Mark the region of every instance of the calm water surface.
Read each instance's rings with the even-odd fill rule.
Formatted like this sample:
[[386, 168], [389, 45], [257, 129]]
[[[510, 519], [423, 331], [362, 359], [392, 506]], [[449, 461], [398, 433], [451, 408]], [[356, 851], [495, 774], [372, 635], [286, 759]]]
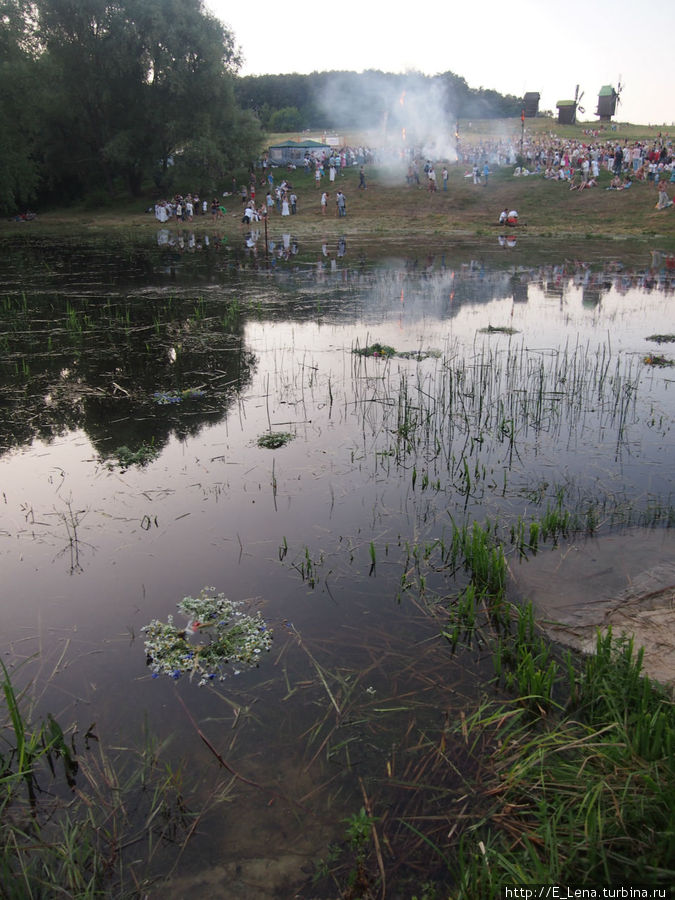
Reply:
[[[673, 357], [672, 345], [648, 337], [673, 332], [673, 272], [657, 251], [630, 268], [614, 257], [523, 264], [523, 252], [491, 242], [463, 257], [447, 248], [415, 248], [377, 260], [344, 243], [300, 247], [280, 234], [267, 254], [259, 236], [235, 248], [196, 236], [159, 233], [156, 243], [7, 240], [0, 265], [2, 409], [0, 472], [3, 657], [13, 664], [29, 659], [16, 678], [36, 678], [41, 707], [85, 728], [92, 722], [108, 746], [137, 746], [146, 718], [155, 734], [173, 737], [172, 753], [185, 761], [200, 801], [206, 804], [224, 771], [196, 731], [197, 724], [237, 774], [228, 802], [211, 809], [172, 878], [176, 897], [208, 876], [223, 896], [265, 896], [276, 884], [300, 885], [304, 871], [343, 830], [339, 820], [364, 804], [359, 776], [397, 822], [414, 812], [390, 781], [416, 759], [421, 734], [437, 734], [482, 691], [489, 673], [476, 653], [451, 656], [418, 590], [408, 589], [424, 574], [428, 597], [453, 593], [455, 583], [432, 565], [415, 567], [416, 551], [450, 535], [452, 524], [536, 518], [557, 501], [584, 521], [590, 513], [601, 527], [667, 525], [673, 504], [674, 369], [644, 364], [649, 353]], [[140, 628], [207, 584], [261, 610], [275, 633], [274, 648], [259, 668], [206, 690], [187, 680], [152, 679], [146, 665]], [[276, 451], [260, 448], [256, 440], [269, 431], [289, 432], [293, 440]], [[124, 468], [117, 462], [120, 448], [149, 449], [150, 460]], [[369, 357], [353, 352], [377, 341], [409, 356]], [[421, 796], [416, 814], [434, 809], [434, 798]], [[200, 396], [159, 403], [190, 387]]]

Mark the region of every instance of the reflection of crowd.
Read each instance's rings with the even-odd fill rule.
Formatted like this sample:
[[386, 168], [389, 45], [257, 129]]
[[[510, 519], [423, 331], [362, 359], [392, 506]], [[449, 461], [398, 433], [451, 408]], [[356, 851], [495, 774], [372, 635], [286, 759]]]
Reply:
[[299, 253], [299, 245], [296, 239], [289, 233], [283, 233], [280, 240], [271, 238], [267, 239], [266, 245], [264, 237], [261, 243], [261, 232], [257, 229], [252, 229], [244, 237], [244, 255], [253, 259], [258, 259], [260, 255], [264, 255], [265, 259], [273, 264], [278, 260], [290, 260]]
[[[539, 286], [546, 294], [562, 298], [569, 288], [581, 289], [600, 297], [611, 290], [623, 294], [635, 289], [647, 291], [657, 290], [666, 293], [675, 293], [675, 253], [652, 250], [650, 264], [642, 267], [629, 267], [617, 260], [610, 260], [599, 266], [580, 260], [569, 260], [559, 264], [546, 264], [527, 267], [519, 264], [516, 272], [512, 267], [501, 267], [489, 268], [484, 261], [475, 259], [448, 267], [445, 254], [429, 254], [423, 260], [413, 257], [406, 260], [398, 277], [433, 278], [449, 276], [453, 284], [452, 294], [460, 284], [464, 285], [464, 296], [473, 294], [469, 286], [490, 283], [494, 296], [508, 296], [513, 290], [512, 284], [515, 276], [519, 285]], [[474, 295], [482, 296], [482, 291]]]
[[[614, 259], [598, 267], [576, 260], [557, 265], [518, 266], [518, 282], [522, 285], [540, 285], [543, 291], [562, 297], [568, 288], [582, 288], [600, 297], [612, 289], [622, 294], [635, 289], [649, 291], [654, 290], [675, 293], [675, 253], [653, 250], [650, 265], [642, 267], [627, 267]], [[300, 258], [300, 247], [296, 238], [289, 232], [265, 239], [259, 228], [253, 227], [244, 234], [243, 245], [229, 247], [228, 264], [236, 268], [274, 270], [283, 263], [292, 264], [292, 271], [301, 271], [307, 277], [323, 280], [334, 275], [342, 280], [363, 276], [364, 258], [360, 257], [353, 266], [344, 266], [343, 261], [347, 255], [347, 246], [344, 236], [339, 237], [334, 248], [325, 236], [321, 241], [318, 259], [307, 252]], [[213, 233], [197, 235], [191, 230], [172, 230], [164, 228], [158, 231], [157, 240], [159, 245], [179, 254], [218, 249], [227, 245], [227, 238]], [[403, 274], [432, 277], [449, 272], [443, 255], [430, 254], [422, 266], [417, 259], [405, 260]], [[490, 274], [483, 263], [472, 261], [452, 268], [453, 281], [468, 283], [489, 280]], [[498, 268], [494, 270], [494, 278], [511, 280], [511, 272]], [[515, 236], [500, 235], [500, 243], [505, 247], [515, 244]]]
[[182, 253], [206, 250], [210, 248], [217, 249], [228, 244], [227, 237], [221, 234], [207, 233], [199, 235], [192, 231], [173, 231], [166, 228], [160, 228], [157, 233], [157, 243], [159, 247], [170, 248], [177, 253]]
[[[652, 250], [650, 266], [638, 268], [628, 267], [617, 261], [608, 261], [598, 269], [580, 260], [569, 261], [559, 265], [547, 265], [518, 268], [518, 279], [521, 284], [539, 285], [546, 291], [550, 291], [561, 297], [568, 288], [579, 288], [591, 290], [600, 296], [612, 289], [622, 294], [634, 289], [650, 290], [660, 290], [668, 293], [675, 292], [675, 254]], [[455, 273], [456, 277], [474, 278], [484, 276], [483, 267], [469, 265], [460, 267]]]

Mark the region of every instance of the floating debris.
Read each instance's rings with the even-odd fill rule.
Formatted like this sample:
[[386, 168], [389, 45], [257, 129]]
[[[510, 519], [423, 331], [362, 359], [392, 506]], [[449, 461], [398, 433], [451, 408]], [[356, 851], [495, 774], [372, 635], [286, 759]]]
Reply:
[[243, 601], [230, 601], [221, 593], [215, 594], [215, 588], [204, 587], [197, 598], [186, 597], [177, 604], [178, 611], [189, 620], [182, 629], [174, 624], [173, 616], [169, 615], [166, 622], [155, 619], [141, 629], [144, 634], [147, 663], [151, 668], [153, 677], [165, 674], [176, 680], [186, 673], [190, 678], [198, 675], [200, 687], [216, 680], [222, 681], [230, 674], [238, 675], [244, 669], [257, 667], [262, 653], [271, 649], [272, 634], [259, 612], [252, 616], [242, 611]]

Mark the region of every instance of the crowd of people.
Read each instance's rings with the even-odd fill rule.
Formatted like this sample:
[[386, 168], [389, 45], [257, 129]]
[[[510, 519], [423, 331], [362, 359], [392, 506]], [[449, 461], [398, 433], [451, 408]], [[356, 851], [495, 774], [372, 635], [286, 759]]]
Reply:
[[481, 166], [512, 167], [515, 176], [540, 175], [547, 179], [565, 182], [571, 190], [583, 190], [597, 185], [601, 171], [609, 171], [619, 181], [611, 185], [612, 189], [625, 189], [636, 181], [646, 181], [658, 184], [665, 180], [675, 184], [675, 150], [672, 139], [662, 135], [654, 141], [598, 140], [596, 134], [589, 135], [594, 139], [588, 142], [575, 139], [564, 140], [553, 134], [529, 138], [520, 143], [514, 140], [479, 141], [474, 144], [458, 143], [459, 162], [465, 164], [467, 177], [473, 175], [474, 183], [480, 182]]
[[[172, 221], [181, 222], [191, 222], [197, 217], [210, 215], [214, 220], [223, 217], [227, 211], [220, 200], [216, 197], [211, 200], [201, 199], [197, 193], [189, 193], [185, 195], [177, 194], [169, 200], [163, 199], [156, 202], [154, 206], [155, 218], [162, 224]], [[227, 197], [227, 192], [222, 196]]]
[[[562, 139], [552, 133], [524, 138], [469, 142], [457, 139], [457, 165], [465, 165], [465, 176], [486, 187], [492, 172], [504, 167], [512, 167], [515, 177], [537, 176], [563, 183], [572, 191], [584, 191], [598, 186], [601, 172], [611, 172], [612, 178], [607, 190], [628, 190], [637, 181], [652, 182], [659, 193], [655, 206], [660, 210], [674, 205], [665, 185], [675, 183], [675, 150], [671, 137], [662, 135], [651, 141], [629, 141], [609, 137], [603, 140], [599, 133], [590, 132], [581, 139]], [[251, 168], [248, 184], [239, 186], [233, 179], [232, 190], [223, 193], [222, 198], [203, 199], [195, 192], [156, 202], [154, 213], [160, 223], [173, 221], [191, 222], [195, 217], [211, 215], [214, 221], [226, 215], [225, 198], [240, 196], [242, 209], [241, 222], [245, 227], [275, 215], [283, 217], [297, 215], [299, 208], [298, 196], [290, 179], [297, 166], [274, 167], [265, 156], [257, 166]], [[330, 209], [338, 217], [346, 217], [347, 207], [344, 190], [330, 190], [349, 166], [360, 166], [358, 189], [366, 191], [366, 163], [383, 163], [389, 150], [347, 146], [339, 149], [307, 152], [301, 165], [319, 191], [318, 211], [325, 217]], [[408, 186], [425, 186], [431, 195], [440, 189], [448, 191], [449, 161], [439, 160], [440, 174], [433, 161], [407, 147], [401, 158], [405, 168], [405, 181]]]

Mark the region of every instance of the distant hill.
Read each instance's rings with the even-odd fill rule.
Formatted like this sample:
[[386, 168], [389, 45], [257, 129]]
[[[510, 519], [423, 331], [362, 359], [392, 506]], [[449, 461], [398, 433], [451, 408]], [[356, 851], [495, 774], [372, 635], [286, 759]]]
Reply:
[[394, 127], [414, 126], [421, 117], [440, 115], [444, 120], [505, 118], [520, 116], [523, 99], [484, 88], [472, 89], [462, 77], [450, 72], [429, 76], [416, 72], [399, 74], [370, 70], [360, 73], [349, 71], [335, 71], [238, 77], [235, 83], [236, 100], [241, 107], [256, 112], [263, 128], [274, 131], [296, 131], [306, 129], [371, 128], [388, 122]]

